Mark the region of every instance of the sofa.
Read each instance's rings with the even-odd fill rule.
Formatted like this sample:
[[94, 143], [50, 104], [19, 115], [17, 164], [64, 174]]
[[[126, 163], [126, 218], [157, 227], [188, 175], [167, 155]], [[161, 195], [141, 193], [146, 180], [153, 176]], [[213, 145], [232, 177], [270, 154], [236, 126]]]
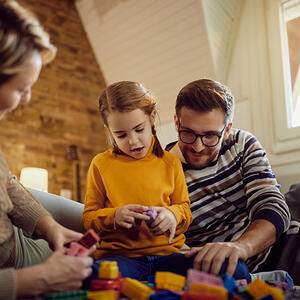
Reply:
[[57, 222], [70, 229], [80, 232], [85, 232], [82, 224], [82, 215], [84, 204], [80, 203], [74, 201], [60, 196], [45, 192], [36, 190], [31, 188], [27, 188], [33, 195], [43, 206], [45, 208], [50, 212]]

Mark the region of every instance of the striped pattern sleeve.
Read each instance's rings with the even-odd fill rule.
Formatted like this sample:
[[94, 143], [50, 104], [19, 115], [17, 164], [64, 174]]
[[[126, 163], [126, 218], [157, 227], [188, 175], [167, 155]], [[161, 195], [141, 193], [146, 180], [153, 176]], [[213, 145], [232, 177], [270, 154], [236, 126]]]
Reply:
[[[200, 246], [210, 242], [220, 242], [236, 240], [245, 232], [252, 221], [258, 219], [264, 219], [269, 221], [276, 227], [277, 239], [283, 231], [288, 229], [290, 221], [290, 213], [284, 197], [280, 192], [275, 176], [272, 171], [264, 150], [255, 137], [248, 132], [235, 129], [232, 129], [227, 139], [223, 141], [218, 158], [215, 162], [200, 170], [192, 169], [187, 165], [183, 164], [186, 179], [191, 203], [191, 209], [193, 216], [193, 221], [186, 233], [186, 243], [191, 247]], [[256, 255], [250, 259], [251, 265], [256, 266], [266, 258], [267, 252]]]
[[290, 221], [290, 214], [284, 197], [280, 192], [275, 176], [272, 171], [265, 151], [255, 137], [249, 134], [240, 135], [244, 145], [242, 169], [243, 171], [243, 184], [247, 200], [247, 209], [250, 220], [261, 219], [269, 220], [276, 228], [277, 234], [277, 238], [285, 231], [288, 229]]

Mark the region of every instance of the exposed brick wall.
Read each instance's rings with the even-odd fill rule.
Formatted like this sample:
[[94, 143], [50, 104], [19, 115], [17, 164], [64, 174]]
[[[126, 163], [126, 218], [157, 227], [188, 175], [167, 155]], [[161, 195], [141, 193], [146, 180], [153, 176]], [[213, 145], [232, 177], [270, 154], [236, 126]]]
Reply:
[[49, 192], [59, 194], [61, 189], [74, 189], [74, 183], [73, 176], [74, 170], [72, 161], [68, 160], [67, 149], [72, 143], [78, 146], [80, 157], [81, 189], [82, 200], [85, 190], [85, 182], [88, 166], [93, 156], [107, 148], [105, 133], [99, 117], [97, 102], [99, 94], [105, 86], [105, 82], [88, 41], [73, 1], [67, 0], [20, 0], [19, 3], [23, 4], [36, 13], [44, 27], [50, 34], [52, 42], [57, 46], [58, 50], [55, 60], [43, 68], [39, 80], [33, 87], [31, 102], [26, 105], [20, 105], [16, 111], [1, 121], [0, 126], [0, 146], [5, 155], [11, 171], [19, 177], [22, 167], [35, 167], [46, 168], [49, 173]]

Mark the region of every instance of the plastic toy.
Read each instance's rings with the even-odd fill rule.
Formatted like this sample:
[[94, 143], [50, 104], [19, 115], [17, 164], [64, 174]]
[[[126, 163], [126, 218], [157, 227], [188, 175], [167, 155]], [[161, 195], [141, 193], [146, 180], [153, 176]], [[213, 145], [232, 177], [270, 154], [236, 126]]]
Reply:
[[148, 209], [143, 212], [143, 214], [149, 216], [150, 218], [151, 219], [147, 222], [146, 223], [148, 227], [151, 227], [152, 222], [156, 219], [157, 215], [158, 215], [157, 212], [154, 207], [149, 207]]
[[181, 300], [220, 300], [220, 297], [216, 295], [204, 294], [206, 293], [201, 294], [197, 293], [193, 293], [187, 292], [185, 291], [181, 298]]
[[222, 287], [218, 286], [207, 285], [202, 283], [197, 283], [195, 282], [191, 284], [189, 291], [192, 293], [206, 294], [218, 296], [220, 298], [218, 299], [227, 300], [228, 298], [228, 293], [226, 289]]
[[177, 291], [182, 290], [185, 284], [185, 277], [174, 273], [168, 272], [156, 272], [155, 277], [156, 288], [161, 289], [166, 289], [175, 290]]
[[49, 293], [44, 295], [44, 299], [47, 300], [57, 300], [61, 299], [66, 300], [81, 300], [86, 299], [87, 291], [87, 290], [76, 290], [72, 291], [63, 292], [53, 293]]
[[99, 269], [99, 278], [102, 279], [113, 279], [120, 278], [120, 276], [118, 266], [116, 261], [103, 261]]
[[88, 292], [87, 295], [86, 299], [91, 300], [113, 300], [117, 299], [117, 297], [115, 291], [109, 290], [107, 291], [98, 291]]
[[158, 300], [162, 299], [167, 300], [179, 300], [181, 299], [181, 295], [175, 293], [171, 291], [165, 290], [164, 291], [160, 291], [150, 295], [149, 300]]
[[275, 300], [284, 300], [285, 298], [282, 290], [278, 289], [279, 288], [274, 288], [270, 286], [262, 280], [258, 278], [257, 278], [247, 286], [247, 292], [253, 296], [255, 298], [260, 298], [266, 296], [266, 295], [271, 294]]
[[95, 232], [93, 229], [89, 229], [82, 237], [79, 241], [78, 239], [78, 243], [87, 249], [89, 249], [98, 242], [99, 242], [100, 238], [99, 237]]
[[89, 252], [88, 249], [89, 249], [100, 240], [99, 236], [95, 233], [93, 229], [89, 229], [83, 236], [83, 237], [76, 242], [71, 242], [65, 254], [71, 256], [76, 256], [80, 257], [87, 256]]
[[223, 287], [223, 281], [221, 277], [218, 277], [214, 275], [199, 271], [200, 270], [193, 269], [189, 269], [187, 273], [187, 289], [190, 289], [191, 284], [194, 282], [202, 283], [205, 284], [210, 285], [219, 286]]
[[122, 284], [121, 291], [125, 296], [131, 299], [140, 300], [146, 300], [153, 292], [154, 291], [150, 288], [146, 286], [137, 280], [129, 278], [126, 278], [123, 282]]

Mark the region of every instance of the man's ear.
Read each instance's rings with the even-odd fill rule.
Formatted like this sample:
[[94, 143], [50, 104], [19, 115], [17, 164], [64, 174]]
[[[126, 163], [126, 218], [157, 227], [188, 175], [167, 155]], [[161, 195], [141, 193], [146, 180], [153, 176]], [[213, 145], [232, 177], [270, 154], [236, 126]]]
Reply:
[[174, 114], [174, 119], [176, 131], [178, 132], [178, 125], [179, 121], [178, 123], [178, 118], [176, 114]]
[[150, 115], [150, 120], [152, 127], [154, 125], [156, 117], [156, 110], [153, 110]]
[[226, 126], [225, 131], [224, 137], [227, 138], [229, 134], [230, 130], [232, 127], [232, 122], [230, 123]]

